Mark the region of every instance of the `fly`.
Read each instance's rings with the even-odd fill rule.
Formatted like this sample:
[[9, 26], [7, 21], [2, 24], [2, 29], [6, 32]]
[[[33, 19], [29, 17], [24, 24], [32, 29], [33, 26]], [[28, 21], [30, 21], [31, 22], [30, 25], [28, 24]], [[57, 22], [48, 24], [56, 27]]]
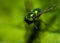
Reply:
[[29, 14], [25, 16], [25, 20], [28, 24], [35, 23], [33, 22], [37, 21], [37, 19], [42, 13], [41, 9], [37, 8], [35, 9], [28, 13]]
[[[42, 14], [51, 10], [55, 7], [54, 3], [53, 6], [43, 11], [39, 8], [37, 8], [33, 9], [31, 2], [30, 2], [27, 0], [26, 0], [25, 5], [26, 11], [27, 9], [27, 14], [24, 19], [27, 24], [29, 25], [33, 23], [34, 23], [35, 26], [34, 27], [33, 32], [30, 36], [27, 42], [25, 43], [32, 43], [33, 41], [34, 40], [35, 40], [38, 33], [40, 29], [39, 30], [40, 23], [40, 19], [39, 18]], [[30, 7], [31, 7], [31, 8], [30, 9]], [[32, 9], [34, 10], [31, 10]]]

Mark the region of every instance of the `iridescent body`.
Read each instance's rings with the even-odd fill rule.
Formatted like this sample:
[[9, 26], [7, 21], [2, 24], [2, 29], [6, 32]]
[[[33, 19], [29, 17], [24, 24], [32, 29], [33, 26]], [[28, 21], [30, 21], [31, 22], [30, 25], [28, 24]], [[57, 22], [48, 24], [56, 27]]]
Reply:
[[29, 24], [33, 23], [37, 17], [39, 17], [41, 13], [41, 10], [38, 8], [33, 10], [29, 13], [27, 13], [29, 14], [25, 16], [25, 21]]

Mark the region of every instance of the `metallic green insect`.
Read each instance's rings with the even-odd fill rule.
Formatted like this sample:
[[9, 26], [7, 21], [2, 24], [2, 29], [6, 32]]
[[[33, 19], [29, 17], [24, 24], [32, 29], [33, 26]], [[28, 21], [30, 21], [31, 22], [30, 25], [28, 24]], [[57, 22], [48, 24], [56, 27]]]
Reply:
[[[25, 23], [26, 21], [29, 25], [30, 24], [36, 21], [38, 17], [40, 17], [41, 14], [44, 13], [48, 12], [53, 9], [55, 9], [53, 8], [57, 5], [53, 4], [51, 4], [53, 5], [48, 8], [42, 11], [40, 8], [35, 8], [34, 10], [33, 5], [29, 0], [26, 0], [25, 4], [26, 12], [27, 10], [27, 15], [25, 17]], [[32, 9], [33, 9], [33, 10], [32, 11]]]
[[25, 16], [25, 20], [28, 24], [32, 23], [36, 21], [36, 18], [40, 16], [42, 12], [41, 9], [37, 8], [35, 9], [28, 13], [29, 14]]
[[[35, 26], [34, 27], [32, 34], [31, 34], [29, 39], [28, 39], [27, 43], [32, 43], [32, 41], [36, 38], [36, 34], [38, 34], [40, 23], [39, 18], [42, 14], [43, 13], [47, 12], [51, 10], [55, 7], [54, 3], [53, 6], [47, 9], [42, 11], [40, 8], [35, 8], [34, 10], [32, 3], [27, 0], [26, 0], [25, 5], [25, 9], [26, 7], [27, 14], [24, 19], [25, 21], [28, 25], [32, 23], [34, 23]], [[27, 29], [26, 29], [27, 31], [29, 30]], [[33, 10], [32, 11], [32, 9], [33, 9]]]

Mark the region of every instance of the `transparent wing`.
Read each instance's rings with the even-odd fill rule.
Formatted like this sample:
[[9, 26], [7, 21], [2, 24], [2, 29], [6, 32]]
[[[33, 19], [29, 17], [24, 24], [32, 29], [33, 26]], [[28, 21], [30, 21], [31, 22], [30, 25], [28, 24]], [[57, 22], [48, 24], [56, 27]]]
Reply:
[[30, 12], [33, 8], [33, 4], [32, 4], [31, 0], [25, 0], [25, 6], [26, 12]]
[[[33, 5], [32, 3], [31, 0], [25, 0], [25, 9], [27, 14], [30, 12], [31, 12], [32, 9], [33, 9]], [[32, 31], [32, 27], [30, 27], [30, 25], [26, 24], [25, 27], [26, 28], [26, 34], [25, 34], [26, 40], [29, 40], [29, 38], [31, 34], [31, 31]], [[26, 41], [27, 42], [27, 41]]]

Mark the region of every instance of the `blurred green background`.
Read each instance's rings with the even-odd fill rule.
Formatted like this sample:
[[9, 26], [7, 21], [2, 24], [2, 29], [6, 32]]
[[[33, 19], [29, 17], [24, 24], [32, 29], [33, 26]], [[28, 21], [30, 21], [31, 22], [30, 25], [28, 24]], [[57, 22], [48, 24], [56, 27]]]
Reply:
[[[27, 39], [26, 41], [26, 33], [29, 33], [27, 34], [28, 38], [29, 36], [32, 32], [30, 31], [34, 28], [31, 26], [31, 27], [27, 25], [26, 24], [24, 20], [25, 15], [27, 14], [26, 10], [25, 3], [26, 0], [0, 0], [0, 43], [26, 43]], [[53, 5], [51, 3], [57, 4], [56, 5], [56, 6], [52, 11], [45, 13], [41, 15], [40, 20], [42, 21], [40, 27], [41, 30], [37, 36], [37, 38], [32, 42], [35, 43], [60, 43], [60, 0], [29, 0], [33, 5], [34, 8], [41, 8], [42, 10], [49, 7], [49, 5]], [[25, 28], [26, 25], [28, 30], [26, 30], [26, 26]]]

